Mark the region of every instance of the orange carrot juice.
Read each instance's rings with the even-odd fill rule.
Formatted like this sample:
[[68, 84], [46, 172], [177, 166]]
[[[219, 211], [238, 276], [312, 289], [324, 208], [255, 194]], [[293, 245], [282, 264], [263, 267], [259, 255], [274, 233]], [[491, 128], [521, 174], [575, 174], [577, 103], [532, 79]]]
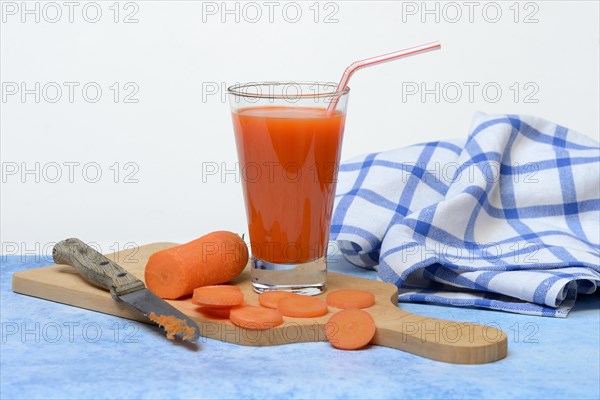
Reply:
[[297, 264], [315, 260], [325, 255], [328, 238], [345, 117], [343, 113], [336, 111], [328, 116], [324, 108], [283, 106], [242, 107], [232, 113], [247, 213], [252, 253], [254, 257], [268, 262], [280, 264]]

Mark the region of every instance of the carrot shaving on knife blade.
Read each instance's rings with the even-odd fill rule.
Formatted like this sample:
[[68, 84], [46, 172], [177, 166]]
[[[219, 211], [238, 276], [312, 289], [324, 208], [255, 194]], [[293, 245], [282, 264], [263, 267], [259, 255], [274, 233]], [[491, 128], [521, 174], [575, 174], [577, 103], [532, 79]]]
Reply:
[[186, 322], [171, 315], [162, 315], [158, 316], [156, 313], [152, 312], [148, 315], [150, 319], [165, 329], [167, 333], [167, 337], [169, 340], [173, 340], [175, 336], [180, 333], [183, 333], [182, 340], [189, 340], [196, 334], [196, 329], [188, 326]]

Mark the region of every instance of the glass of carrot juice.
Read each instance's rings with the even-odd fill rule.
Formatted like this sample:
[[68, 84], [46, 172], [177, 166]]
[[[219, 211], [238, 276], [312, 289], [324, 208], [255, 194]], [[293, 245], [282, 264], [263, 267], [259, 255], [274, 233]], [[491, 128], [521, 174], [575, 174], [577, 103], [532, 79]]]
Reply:
[[233, 85], [228, 89], [247, 216], [252, 256], [251, 275], [254, 291], [283, 290], [312, 295], [322, 293], [326, 288], [327, 254], [328, 241], [349, 89], [337, 91], [336, 84], [311, 82], [264, 82]]

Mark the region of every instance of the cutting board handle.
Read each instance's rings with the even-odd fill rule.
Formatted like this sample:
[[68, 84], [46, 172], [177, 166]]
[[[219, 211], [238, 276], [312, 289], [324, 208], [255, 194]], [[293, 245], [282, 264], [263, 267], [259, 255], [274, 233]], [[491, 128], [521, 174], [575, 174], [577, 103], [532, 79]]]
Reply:
[[91, 283], [95, 285], [109, 290], [115, 300], [119, 300], [119, 296], [141, 289], [145, 287], [144, 283], [116, 263], [107, 258], [80, 240], [75, 238], [71, 238], [62, 241], [56, 244], [53, 249], [53, 258], [55, 263], [68, 265], [74, 267], [81, 276]]
[[507, 354], [507, 336], [503, 331], [492, 326], [431, 318], [405, 312], [393, 305], [384, 309], [385, 311], [379, 313], [377, 324], [377, 332], [372, 343], [405, 351], [431, 359], [445, 362], [463, 364], [478, 364], [492, 362], [504, 358]]

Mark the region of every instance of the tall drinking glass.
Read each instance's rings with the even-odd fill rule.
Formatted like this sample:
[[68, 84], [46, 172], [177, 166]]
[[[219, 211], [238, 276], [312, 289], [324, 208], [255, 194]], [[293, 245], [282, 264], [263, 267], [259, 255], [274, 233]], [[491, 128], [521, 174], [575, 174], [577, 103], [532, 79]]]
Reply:
[[[228, 89], [245, 200], [252, 256], [251, 276], [255, 291], [283, 290], [314, 295], [326, 290], [326, 256], [331, 218], [345, 119], [349, 88], [336, 92], [336, 84], [310, 82], [266, 82], [235, 85]], [[327, 108], [332, 101], [336, 107], [328, 112]]]

